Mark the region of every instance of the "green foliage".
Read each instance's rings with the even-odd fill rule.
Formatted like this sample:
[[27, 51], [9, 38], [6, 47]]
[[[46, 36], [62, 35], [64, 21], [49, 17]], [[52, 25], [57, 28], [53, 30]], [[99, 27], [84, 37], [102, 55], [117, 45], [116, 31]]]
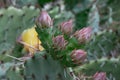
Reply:
[[43, 7], [43, 5], [44, 5], [49, 2], [53, 1], [55, 0], [38, 0], [39, 5]]
[[17, 67], [11, 67], [7, 72], [6, 76], [8, 78], [6, 79], [13, 80], [24, 80], [24, 76], [23, 78], [22, 74], [20, 74], [20, 70], [19, 69], [21, 68]]
[[[79, 2], [81, 1], [75, 0], [69, 0], [71, 1], [65, 0], [66, 8], [69, 9], [73, 9], [75, 5]], [[71, 5], [71, 3], [72, 3], [72, 4]]]
[[35, 5], [37, 2], [37, 0], [17, 0], [12, 2], [16, 3], [15, 4], [15, 6], [20, 7], [22, 7], [28, 5]]
[[[1, 40], [0, 49], [0, 61], [3, 61], [5, 65], [8, 62], [13, 62], [20, 63], [18, 62], [22, 60], [21, 59], [20, 57], [24, 56], [26, 52], [23, 52], [23, 46], [19, 45], [21, 44], [16, 43], [16, 41], [19, 37], [23, 30], [33, 26], [34, 24], [35, 17], [38, 16], [39, 12], [40, 12], [39, 9], [35, 9], [33, 6], [27, 7], [26, 6], [21, 9], [13, 8], [15, 7], [10, 7], [7, 9], [1, 9], [0, 11], [1, 15], [0, 20], [1, 18], [0, 26], [1, 24], [0, 37], [0, 42]], [[47, 56], [46, 54], [47, 60], [44, 57], [44, 55], [41, 55], [41, 52], [38, 52], [34, 57], [25, 61], [25, 64], [20, 64], [17, 66], [13, 64], [9, 64], [7, 68], [5, 67], [4, 66], [5, 70], [4, 69], [0, 72], [2, 73], [0, 77], [0, 79], [4, 79], [15, 80], [17, 79], [22, 80], [26, 80], [24, 79], [30, 80], [30, 76], [32, 76], [31, 79], [33, 78], [34, 80], [40, 80], [46, 79], [55, 80], [72, 80], [72, 78], [68, 72], [65, 70], [68, 68], [64, 68], [58, 60], [53, 60], [48, 52]], [[53, 37], [50, 30], [49, 34], [51, 34], [51, 36], [45, 33], [49, 31], [48, 29], [47, 31], [43, 29], [43, 31], [39, 33], [42, 37], [42, 35], [46, 36], [41, 39], [41, 41], [43, 41], [42, 45], [44, 46], [44, 49], [45, 48], [49, 50], [48, 47], [45, 47], [46, 46], [48, 46], [49, 45], [45, 44], [43, 43], [46, 42], [48, 42], [43, 40], [49, 40]], [[25, 66], [25, 68], [21, 68], [20, 66]], [[47, 43], [51, 44], [50, 40], [49, 42]], [[35, 75], [35, 79], [34, 78], [34, 74]], [[45, 54], [47, 53], [42, 53]], [[2, 77], [3, 76], [5, 77]]]
[[13, 64], [14, 63], [3, 63], [1, 64], [0, 65], [0, 78], [5, 75], [7, 71]]
[[[97, 59], [103, 57], [117, 57], [119, 54], [120, 56], [119, 52], [116, 51], [119, 51], [120, 48], [119, 47], [120, 42], [119, 41], [120, 39], [118, 34], [115, 33], [118, 31], [119, 31], [119, 27], [118, 26], [116, 27], [117, 31], [112, 31], [112, 28], [111, 30], [99, 32], [98, 34], [93, 36], [93, 39], [89, 42], [91, 43], [89, 43], [85, 46], [85, 50], [89, 51], [88, 52], [88, 59]], [[115, 29], [115, 26], [114, 27]]]
[[67, 10], [60, 11], [60, 7], [56, 6], [55, 6], [50, 10], [49, 11], [50, 15], [54, 22], [54, 27], [59, 27], [60, 23], [61, 23], [70, 19], [74, 20], [75, 16], [71, 11], [65, 11]]
[[35, 16], [39, 14], [39, 10], [38, 9], [34, 9], [34, 7], [33, 6], [29, 7], [25, 7], [27, 6], [23, 7], [22, 9], [18, 9], [13, 7], [9, 7], [8, 9], [1, 9], [0, 12], [0, 16], [1, 14], [0, 19], [0, 29], [1, 27], [0, 32], [0, 54], [4, 52], [8, 52], [7, 51], [9, 52], [13, 50], [15, 46], [16, 40], [20, 35], [23, 30], [28, 28], [29, 27], [30, 27], [34, 25], [34, 18], [37, 17]]
[[75, 68], [75, 72], [79, 73], [79, 72], [87, 76], [91, 76], [95, 74], [97, 72], [106, 72], [107, 74], [108, 79], [113, 80], [113, 79], [118, 80], [119, 80], [120, 68], [119, 69], [120, 65], [120, 59], [118, 58], [113, 58], [109, 59], [105, 58], [100, 58], [102, 59], [98, 59], [94, 61], [94, 60], [87, 63], [77, 68]]
[[61, 65], [60, 66], [60, 62], [56, 60], [53, 60], [52, 58], [48, 53], [44, 52], [39, 52], [34, 55], [36, 56], [33, 56], [29, 61], [28, 59], [25, 63], [25, 75], [24, 75], [26, 79], [27, 80], [72, 80], [72, 79], [68, 73], [67, 73], [65, 68]]
[[[119, 39], [120, 33], [120, 26], [118, 21], [120, 20], [119, 17], [119, 0], [97, 0], [96, 2], [93, 0], [64, 0], [65, 4], [67, 10], [71, 10], [67, 12], [64, 8], [61, 12], [60, 7], [56, 6], [52, 7], [48, 12], [52, 18], [54, 22], [53, 24], [53, 28], [41, 28], [41, 26], [37, 25], [36, 30], [38, 32], [38, 36], [40, 39], [42, 43], [41, 45], [45, 48], [45, 50], [41, 52], [36, 52], [34, 56], [30, 57], [24, 55], [28, 54], [23, 50], [23, 46], [22, 45], [17, 43], [16, 41], [22, 32], [24, 30], [31, 27], [35, 24], [35, 19], [39, 14], [40, 10], [35, 8], [34, 6], [30, 6], [28, 7], [23, 5], [27, 5], [31, 4], [34, 5], [38, 2], [42, 7], [47, 3], [52, 1], [53, 4], [58, 2], [54, 0], [14, 0], [16, 1], [14, 5], [14, 6], [19, 7], [23, 7], [20, 9], [13, 7], [11, 7], [0, 9], [0, 80], [71, 80], [75, 79], [75, 75], [70, 75], [71, 71], [67, 68], [71, 67], [74, 68], [75, 73], [78, 74], [83, 74], [83, 75], [92, 77], [95, 73], [100, 71], [108, 73], [107, 74], [107, 78], [111, 80], [119, 80], [120, 68], [120, 56], [119, 58], [120, 52], [120, 37]], [[74, 22], [75, 27], [74, 30], [76, 30], [80, 29], [87, 26], [91, 26], [93, 28], [94, 32], [91, 41], [85, 44], [78, 44], [78, 42], [73, 36], [73, 35], [65, 35], [59, 30], [59, 26], [61, 22], [67, 21], [71, 18]], [[78, 49], [82, 49], [86, 50], [87, 54], [87, 56], [86, 63], [84, 63], [79, 66], [75, 64], [74, 63], [71, 58], [70, 55], [73, 50], [77, 50]], [[58, 50], [54, 47], [53, 38], [57, 36], [62, 34], [67, 42], [66, 48], [62, 50]], [[21, 59], [25, 59], [23, 58], [29, 58], [25, 61], [21, 61]], [[59, 4], [59, 5], [63, 5], [63, 3]], [[71, 33], [74, 34], [75, 31]], [[103, 29], [103, 31], [100, 30]], [[80, 79], [82, 78], [81, 76]]]
[[84, 27], [88, 26], [87, 23], [88, 17], [89, 9], [87, 9], [83, 11], [79, 13], [78, 12], [75, 16], [76, 20], [76, 30], [79, 29], [83, 28]]

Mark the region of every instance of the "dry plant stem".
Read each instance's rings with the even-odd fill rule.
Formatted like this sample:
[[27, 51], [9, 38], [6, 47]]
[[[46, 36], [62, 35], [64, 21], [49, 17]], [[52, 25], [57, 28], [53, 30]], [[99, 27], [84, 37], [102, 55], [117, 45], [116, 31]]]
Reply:
[[69, 68], [70, 74], [73, 78], [75, 80], [80, 80], [78, 77], [77, 78], [73, 71], [71, 67]]
[[[24, 62], [25, 61], [31, 57], [32, 57], [31, 53], [28, 53], [30, 54], [25, 57], [17, 58], [8, 54], [5, 55], [9, 57], [15, 59], [16, 59], [16, 60]], [[33, 49], [35, 49], [37, 51], [39, 50], [26, 43], [22, 41], [21, 40], [20, 38], [16, 41], [24, 45], [28, 46]]]
[[17, 41], [20, 43], [24, 45], [28, 46], [33, 49], [37, 51], [39, 50], [26, 43], [22, 41]]
[[25, 61], [19, 58], [17, 58], [8, 54], [6, 54], [6, 56], [12, 58], [16, 60], [24, 62], [22, 61]]
[[8, 54], [6, 54], [6, 56], [19, 61], [24, 62], [32, 57], [31, 55], [28, 55], [24, 57], [19, 58], [12, 56]]

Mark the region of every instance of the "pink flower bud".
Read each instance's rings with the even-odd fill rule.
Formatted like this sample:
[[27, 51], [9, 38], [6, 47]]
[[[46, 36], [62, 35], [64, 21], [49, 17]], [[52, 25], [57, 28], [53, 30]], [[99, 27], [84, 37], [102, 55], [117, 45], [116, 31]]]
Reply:
[[60, 49], [64, 49], [67, 43], [63, 36], [64, 35], [58, 35], [60, 36], [55, 36], [57, 37], [53, 38], [53, 44], [55, 48]]
[[49, 15], [46, 11], [42, 11], [41, 14], [37, 19], [38, 24], [42, 27], [51, 27], [53, 25], [53, 21]]
[[85, 51], [83, 50], [79, 50], [81, 49], [72, 51], [71, 55], [70, 55], [72, 59], [72, 60], [75, 64], [79, 64], [85, 60], [87, 56]]
[[68, 34], [68, 35], [72, 33], [73, 29], [73, 21], [72, 20], [68, 20], [70, 21], [62, 22], [60, 25], [60, 29], [64, 34]]
[[84, 43], [90, 40], [92, 33], [92, 28], [91, 27], [87, 27], [85, 28], [84, 28], [80, 30], [75, 32], [74, 36], [76, 37], [79, 42], [80, 43]]
[[98, 72], [94, 74], [93, 79], [96, 80], [106, 80], [106, 73], [104, 72], [99, 72], [98, 74]]

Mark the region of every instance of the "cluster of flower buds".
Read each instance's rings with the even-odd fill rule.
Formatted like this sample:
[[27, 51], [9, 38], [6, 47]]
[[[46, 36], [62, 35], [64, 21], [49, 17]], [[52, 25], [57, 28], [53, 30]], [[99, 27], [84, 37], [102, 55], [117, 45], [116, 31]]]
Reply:
[[86, 60], [87, 55], [85, 51], [80, 49], [78, 50], [76, 50], [72, 51], [71, 55], [70, 55], [72, 60], [75, 64], [79, 64], [83, 62], [84, 62], [85, 58]]
[[[86, 27], [88, 28], [84, 28], [80, 30], [75, 32], [74, 36], [78, 39], [79, 43], [83, 43], [89, 40], [90, 40], [91, 34], [92, 32], [92, 28], [90, 27]], [[83, 50], [79, 50], [81, 49], [72, 51], [70, 56], [72, 60], [75, 64], [79, 64], [83, 62], [84, 62], [85, 58], [86, 60], [87, 55], [85, 51]], [[53, 25], [53, 21], [52, 20], [46, 11], [42, 11], [40, 16], [39, 16], [37, 20], [39, 24], [43, 27], [51, 27], [49, 26]], [[54, 48], [58, 49], [59, 50], [65, 49], [67, 42], [64, 38], [64, 37], [63, 35], [59, 35], [53, 38], [53, 44]], [[62, 22], [59, 27], [62, 33], [68, 35], [72, 34], [73, 30], [73, 20], [68, 20], [70, 21]]]
[[46, 11], [42, 11], [40, 15], [37, 19], [37, 23], [42, 27], [51, 27], [53, 25], [53, 21], [49, 15]]
[[70, 35], [72, 33], [73, 29], [73, 21], [72, 20], [68, 20], [70, 21], [62, 22], [60, 25], [60, 30], [65, 34]]
[[90, 40], [92, 33], [92, 28], [91, 27], [88, 27], [84, 28], [80, 30], [75, 32], [74, 36], [75, 36], [79, 43], [84, 43]]
[[99, 72], [98, 74], [98, 72], [94, 74], [93, 79], [96, 80], [106, 80], [106, 73], [104, 72]]
[[68, 42], [64, 39], [63, 35], [60, 35], [53, 38], [53, 43], [54, 47], [60, 50], [60, 49], [64, 49], [67, 43]]

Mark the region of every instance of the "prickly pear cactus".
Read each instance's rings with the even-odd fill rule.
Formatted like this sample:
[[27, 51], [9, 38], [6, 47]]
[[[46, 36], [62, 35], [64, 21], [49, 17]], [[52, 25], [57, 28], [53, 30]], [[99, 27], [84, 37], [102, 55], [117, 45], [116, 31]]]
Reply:
[[34, 17], [38, 15], [39, 13], [39, 9], [35, 9], [33, 6], [27, 7], [25, 6], [21, 9], [16, 8], [11, 6], [12, 7], [7, 7], [9, 8], [5, 9], [6, 8], [0, 9], [0, 63], [1, 61], [0, 66], [1, 66], [0, 71], [1, 69], [0, 73], [1, 71], [0, 75], [0, 79], [3, 79], [5, 74], [6, 74], [8, 69], [12, 66], [14, 66], [14, 62], [13, 57], [7, 55], [14, 55], [14, 57], [19, 57], [23, 54], [21, 54], [22, 52], [22, 48], [23, 50], [22, 46], [17, 43], [16, 44], [17, 39], [23, 30], [29, 27], [32, 27], [34, 23]]
[[24, 76], [21, 74], [23, 73], [22, 68], [19, 67], [22, 65], [17, 66], [19, 65], [16, 65], [11, 67], [10, 66], [9, 70], [7, 70], [6, 74], [4, 78], [4, 79], [15, 80], [24, 80]]
[[102, 59], [98, 59], [94, 61], [94, 60], [91, 61], [75, 69], [75, 72], [84, 74], [84, 75], [88, 76], [92, 76], [97, 72], [102, 72], [100, 71], [105, 72], [107, 73], [107, 78], [110, 80], [114, 80], [112, 79], [119, 80], [120, 68], [119, 69], [120, 65], [120, 59], [118, 58], [113, 58], [109, 59], [105, 58], [100, 58]]
[[[48, 80], [46, 79], [55, 80], [71, 80], [73, 79], [68, 70], [68, 67], [63, 66], [61, 63], [61, 61], [54, 59], [53, 55], [49, 55], [53, 52], [48, 52], [50, 48], [46, 47], [47, 46], [49, 45], [43, 43], [45, 42], [44, 40], [42, 44], [44, 48], [46, 48], [45, 53], [40, 52], [34, 53], [36, 54], [31, 57], [29, 56], [27, 60], [25, 58], [25, 62], [24, 60], [20, 60], [24, 58], [24, 54], [22, 54], [23, 52], [26, 53], [23, 49], [23, 46], [20, 44], [16, 43], [16, 40], [18, 40], [20, 35], [24, 29], [26, 29], [33, 26], [35, 24], [34, 22], [36, 15], [37, 17], [39, 13], [39, 9], [35, 9], [35, 8], [31, 6], [29, 7], [23, 7], [22, 9], [18, 9], [13, 7], [10, 7], [6, 9], [1, 9], [0, 12], [1, 16], [0, 17], [1, 21], [0, 23], [1, 27], [0, 34], [1, 32], [0, 39], [0, 43], [1, 41], [0, 48], [0, 61], [2, 61], [1, 69], [2, 70], [1, 72], [0, 79], [4, 79], [15, 80], [17, 79], [22, 80]], [[45, 35], [48, 32], [43, 33], [38, 35], [43, 37], [42, 39], [45, 39]], [[52, 40], [52, 35], [48, 35], [49, 39], [46, 36], [46, 40]], [[16, 64], [11, 64], [13, 63], [11, 62], [16, 63], [22, 62], [23, 63], [16, 66]], [[7, 65], [6, 65], [6, 63], [9, 62], [11, 63]], [[48, 43], [50, 43], [52, 42], [48, 41]], [[51, 51], [54, 49], [52, 48], [50, 49], [53, 49], [49, 51]], [[24, 66], [25, 67], [20, 67], [20, 66]], [[5, 65], [7, 66], [2, 66], [3, 65]], [[50, 34], [52, 34], [51, 32]], [[52, 46], [51, 44], [50, 46]], [[8, 23], [5, 23], [6, 22]], [[43, 29], [44, 31], [44, 28]], [[21, 57], [23, 58], [20, 58]]]
[[113, 29], [103, 30], [105, 31], [99, 31], [97, 35], [96, 33], [95, 37], [94, 35], [93, 38], [90, 43], [87, 44], [85, 48], [88, 52], [88, 59], [97, 59], [103, 57], [118, 57], [116, 56], [120, 55], [119, 53], [118, 53], [120, 49], [119, 44], [120, 44], [119, 39], [120, 41], [119, 34], [119, 29], [120, 31], [119, 26], [114, 26]]
[[0, 29], [1, 27], [0, 32], [0, 54], [4, 52], [9, 52], [13, 50], [15, 46], [16, 40], [22, 31], [27, 28], [32, 26], [34, 23], [34, 18], [37, 17], [35, 16], [39, 14], [39, 9], [35, 9], [33, 6], [27, 7], [26, 6], [21, 9], [18, 9], [13, 7], [9, 7], [6, 9], [1, 9], [0, 12]]
[[[4, 62], [0, 64], [0, 80], [7, 80], [8, 78], [9, 80], [16, 80], [18, 78], [19, 80], [22, 80], [23, 77], [22, 76], [21, 74], [23, 71], [22, 71], [22, 67], [21, 66], [22, 66], [23, 62], [17, 62], [16, 64], [15, 62], [6, 62], [6, 63]], [[21, 68], [20, 68], [21, 67]]]
[[[80, 30], [75, 31], [74, 24], [75, 17], [73, 13], [66, 11], [65, 10], [61, 11], [61, 8], [57, 7], [51, 8], [53, 10], [49, 10], [48, 13], [45, 11], [40, 11], [33, 6], [27, 7], [26, 6], [20, 9], [12, 7], [8, 7], [7, 9], [1, 9], [0, 12], [0, 28], [1, 26], [0, 33], [0, 80], [55, 80], [85, 80], [85, 77], [87, 77], [93, 80], [93, 75], [97, 72], [102, 72], [107, 74], [107, 79], [114, 80], [114, 79], [119, 80], [120, 69], [119, 68], [120, 64], [119, 62], [120, 60], [118, 50], [119, 52], [120, 37], [119, 39], [120, 33], [119, 29], [120, 30], [119, 26], [117, 27], [112, 27], [112, 29], [97, 32], [92, 35], [93, 29], [97, 26], [83, 28]], [[86, 76], [84, 76], [76, 77], [75, 73], [84, 75]], [[23, 33], [28, 30], [31, 32], [25, 32], [28, 34]], [[87, 21], [84, 22], [85, 26]], [[85, 11], [89, 6], [87, 8], [87, 5]], [[87, 12], [89, 12], [89, 8], [88, 10]], [[49, 15], [50, 13], [51, 17]], [[77, 14], [76, 17], [78, 17]], [[87, 19], [86, 17], [85, 20]]]
[[3, 77], [6, 73], [9, 68], [14, 64], [12, 63], [1, 63], [0, 66], [0, 77]]
[[47, 53], [43, 52], [37, 52], [39, 53], [35, 53], [37, 54], [31, 58], [32, 59], [26, 61], [24, 67], [25, 65], [24, 76], [25, 80], [72, 80], [72, 76], [71, 78], [70, 74], [67, 73], [67, 69], [66, 69], [61, 65], [59, 61], [55, 60], [53, 60], [51, 56]]

